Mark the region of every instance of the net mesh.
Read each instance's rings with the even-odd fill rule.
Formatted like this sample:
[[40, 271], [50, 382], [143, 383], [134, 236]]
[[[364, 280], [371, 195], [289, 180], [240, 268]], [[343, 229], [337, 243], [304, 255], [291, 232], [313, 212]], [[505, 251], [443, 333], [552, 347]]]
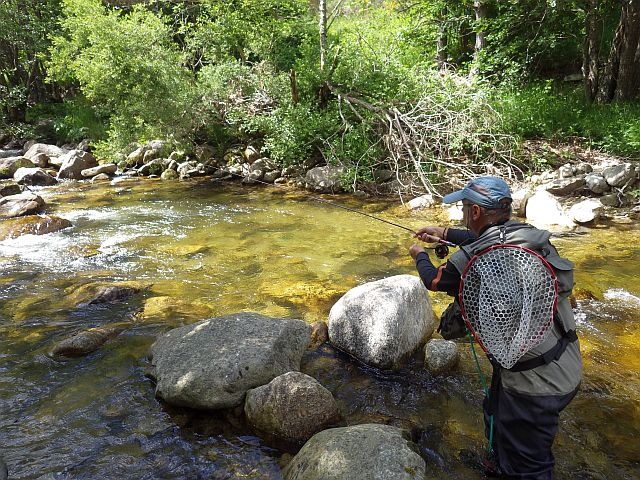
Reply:
[[529, 350], [540, 344], [545, 338], [552, 324], [557, 295], [557, 282], [555, 274], [548, 264], [536, 253], [523, 247], [508, 245], [499, 245], [490, 248], [473, 257], [462, 276], [460, 295], [460, 301], [465, 321], [484, 350], [489, 354], [504, 368], [510, 368]]

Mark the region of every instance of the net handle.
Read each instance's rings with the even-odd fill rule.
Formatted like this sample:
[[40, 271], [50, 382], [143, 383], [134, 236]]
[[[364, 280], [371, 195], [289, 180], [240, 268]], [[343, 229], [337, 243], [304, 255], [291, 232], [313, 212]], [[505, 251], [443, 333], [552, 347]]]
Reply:
[[465, 278], [468, 271], [475, 261], [483, 255], [495, 249], [512, 248], [525, 251], [539, 259], [550, 274], [553, 280], [554, 290], [554, 297], [552, 311], [552, 319], [557, 310], [558, 292], [558, 285], [557, 276], [548, 261], [538, 253], [531, 249], [518, 245], [504, 243], [492, 245], [473, 255], [465, 267], [460, 280], [458, 297], [461, 313], [464, 321], [468, 329], [493, 364], [494, 362], [494, 357], [488, 350], [483, 343], [468, 319], [467, 314], [465, 310], [463, 298], [463, 290]]

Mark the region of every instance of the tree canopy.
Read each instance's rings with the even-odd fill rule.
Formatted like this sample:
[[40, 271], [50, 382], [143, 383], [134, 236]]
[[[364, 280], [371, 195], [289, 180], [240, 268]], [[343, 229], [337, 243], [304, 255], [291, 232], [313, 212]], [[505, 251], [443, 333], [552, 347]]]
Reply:
[[[2, 128], [10, 132], [13, 125], [34, 125], [39, 117], [51, 117], [55, 135], [62, 141], [92, 135], [102, 155], [113, 156], [133, 143], [156, 137], [164, 137], [186, 148], [196, 143], [209, 143], [222, 150], [235, 142], [257, 141], [264, 153], [285, 166], [309, 158], [346, 165], [346, 182], [368, 181], [379, 168], [392, 167], [420, 177], [427, 189], [449, 168], [469, 173], [489, 160], [511, 171], [527, 168], [516, 161], [518, 140], [530, 136], [578, 136], [597, 146], [626, 154], [637, 155], [640, 127], [635, 119], [640, 91], [640, 0], [617, 2], [610, 0], [466, 0], [452, 3], [442, 0], [152, 0], [7, 0], [0, 4], [0, 104]], [[81, 119], [90, 119], [98, 128], [70, 128]]]

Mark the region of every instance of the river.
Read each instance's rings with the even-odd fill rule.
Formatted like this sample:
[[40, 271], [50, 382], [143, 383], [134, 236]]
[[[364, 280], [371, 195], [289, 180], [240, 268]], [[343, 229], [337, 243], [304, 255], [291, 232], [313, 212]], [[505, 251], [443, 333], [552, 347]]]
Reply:
[[[413, 241], [407, 231], [316, 201], [307, 194], [282, 187], [255, 187], [207, 181], [164, 182], [152, 179], [125, 179], [105, 184], [68, 183], [39, 189], [50, 213], [69, 219], [75, 226], [56, 233], [0, 241], [0, 454], [9, 466], [10, 479], [187, 479], [278, 478], [285, 448], [256, 437], [241, 419], [221, 412], [194, 412], [165, 406], [155, 398], [153, 384], [146, 376], [148, 350], [158, 333], [205, 318], [242, 311], [313, 321], [326, 320], [331, 305], [351, 287], [390, 275], [415, 272], [407, 250]], [[553, 244], [576, 264], [577, 319], [586, 372], [581, 391], [563, 414], [555, 447], [557, 479], [640, 479], [640, 340], [638, 334], [640, 306], [640, 226], [619, 224], [558, 236]], [[469, 345], [463, 343], [460, 368], [447, 376], [432, 377], [415, 357], [399, 372], [385, 372], [363, 366], [327, 345], [305, 356], [301, 370], [315, 377], [333, 393], [348, 425], [375, 421], [409, 429], [427, 463], [428, 478], [481, 479], [477, 463], [485, 446], [481, 422], [482, 386]], [[331, 200], [411, 228], [446, 222], [439, 209], [411, 212], [392, 200], [331, 196]], [[62, 361], [48, 354], [56, 343], [80, 330], [118, 323], [128, 328], [91, 355]], [[79, 300], [93, 285], [135, 281], [145, 290], [122, 305], [78, 306]], [[450, 301], [444, 294], [432, 294], [433, 309], [439, 314]], [[480, 363], [486, 375], [491, 370], [484, 359]]]

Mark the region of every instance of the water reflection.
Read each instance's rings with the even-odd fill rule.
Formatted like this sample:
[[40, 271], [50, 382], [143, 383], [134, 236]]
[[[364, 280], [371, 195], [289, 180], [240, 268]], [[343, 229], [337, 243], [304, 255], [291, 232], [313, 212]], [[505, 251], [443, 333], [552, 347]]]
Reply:
[[[0, 242], [0, 338], [1, 452], [14, 479], [177, 478], [279, 478], [279, 463], [284, 450], [257, 438], [234, 412], [198, 413], [172, 409], [159, 403], [145, 374], [147, 350], [159, 332], [208, 317], [242, 311], [313, 321], [326, 319], [330, 306], [352, 286], [399, 273], [414, 273], [407, 249], [413, 241], [405, 231], [309, 199], [294, 190], [215, 185], [209, 181], [170, 183], [129, 180], [112, 185], [70, 185], [41, 189], [51, 212], [74, 222], [72, 228], [44, 236], [26, 236]], [[636, 271], [639, 255], [638, 230], [628, 227], [561, 236], [554, 241], [562, 253], [576, 261], [576, 283], [584, 294], [577, 308], [586, 375], [581, 393], [565, 412], [556, 445], [557, 478], [634, 478], [640, 476], [640, 467], [636, 439], [640, 432], [640, 344], [636, 337], [640, 287]], [[429, 478], [483, 478], [477, 464], [484, 447], [481, 420], [482, 385], [469, 347], [463, 344], [460, 370], [436, 379], [422, 368], [419, 354], [400, 372], [384, 372], [364, 366], [328, 346], [303, 358], [303, 369], [332, 391], [348, 424], [377, 421], [409, 429], [428, 465]], [[61, 362], [48, 355], [55, 343], [80, 329], [129, 321], [129, 328], [93, 354]], [[383, 200], [366, 201], [344, 196], [331, 199], [410, 227], [445, 222], [433, 212], [412, 213]], [[79, 306], [85, 293], [96, 285], [136, 281], [144, 290], [121, 307]], [[440, 313], [450, 300], [443, 294], [432, 295], [435, 311]], [[491, 368], [481, 359], [485, 374]]]

